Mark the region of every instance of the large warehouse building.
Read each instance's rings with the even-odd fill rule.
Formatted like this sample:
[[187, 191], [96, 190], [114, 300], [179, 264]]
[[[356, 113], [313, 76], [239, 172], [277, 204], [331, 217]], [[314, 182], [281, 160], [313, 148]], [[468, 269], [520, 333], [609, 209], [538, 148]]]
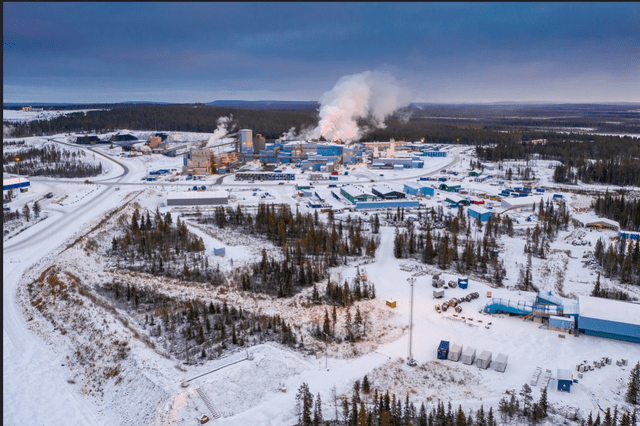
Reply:
[[15, 178], [3, 179], [3, 191], [6, 190], [20, 188], [28, 187], [30, 186], [30, 182], [27, 178], [17, 177]]
[[584, 296], [579, 296], [579, 303], [578, 330], [588, 335], [610, 338], [627, 341], [636, 343], [640, 343], [640, 304], [609, 299], [599, 298]]
[[194, 206], [217, 205], [228, 205], [228, 193], [224, 191], [187, 191], [185, 192], [179, 192], [169, 193], [167, 196], [167, 206]]
[[501, 208], [506, 209], [514, 209], [518, 210], [531, 211], [535, 205], [536, 209], [543, 200], [546, 204], [547, 199], [540, 197], [526, 196], [528, 197], [508, 198], [503, 198], [501, 201]]

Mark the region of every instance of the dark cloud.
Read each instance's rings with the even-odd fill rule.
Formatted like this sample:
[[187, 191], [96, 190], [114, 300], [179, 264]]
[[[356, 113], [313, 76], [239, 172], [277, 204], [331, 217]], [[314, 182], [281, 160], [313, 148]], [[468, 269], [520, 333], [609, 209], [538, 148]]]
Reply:
[[226, 96], [241, 96], [250, 100], [269, 95], [274, 99], [316, 99], [343, 75], [381, 68], [392, 69], [397, 77], [413, 83], [422, 101], [457, 101], [469, 97], [468, 101], [529, 100], [539, 97], [563, 96], [565, 101], [591, 101], [638, 100], [640, 93], [631, 82], [640, 80], [640, 4], [630, 3], [5, 3], [3, 17], [3, 72], [5, 101], [21, 101], [24, 93], [42, 93], [49, 97], [40, 101], [91, 102], [98, 87], [118, 101], [129, 100], [134, 94], [139, 98], [189, 102], [214, 100]]

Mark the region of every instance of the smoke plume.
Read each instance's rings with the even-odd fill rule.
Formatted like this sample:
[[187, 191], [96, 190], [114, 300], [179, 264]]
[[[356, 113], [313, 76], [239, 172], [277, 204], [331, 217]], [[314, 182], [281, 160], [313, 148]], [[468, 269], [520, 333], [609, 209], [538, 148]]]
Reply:
[[8, 138], [12, 136], [13, 136], [14, 130], [15, 129], [14, 126], [3, 124], [3, 138]]
[[291, 127], [288, 131], [282, 134], [280, 138], [282, 140], [292, 140], [296, 139], [298, 135], [295, 127]]
[[215, 141], [221, 139], [229, 133], [228, 124], [232, 122], [233, 118], [232, 114], [228, 117], [219, 117], [217, 121], [217, 127], [213, 134], [210, 138], [208, 142], [210, 144]]
[[366, 71], [359, 74], [350, 75], [341, 77], [332, 89], [322, 95], [320, 99], [320, 120], [317, 127], [306, 135], [310, 138], [318, 138], [322, 136], [329, 140], [340, 140], [347, 142], [359, 139], [368, 129], [358, 127], [357, 119], [366, 118], [374, 128], [385, 128], [384, 120], [398, 109], [408, 105], [411, 100], [411, 94], [409, 90], [398, 83], [395, 77], [385, 71]]

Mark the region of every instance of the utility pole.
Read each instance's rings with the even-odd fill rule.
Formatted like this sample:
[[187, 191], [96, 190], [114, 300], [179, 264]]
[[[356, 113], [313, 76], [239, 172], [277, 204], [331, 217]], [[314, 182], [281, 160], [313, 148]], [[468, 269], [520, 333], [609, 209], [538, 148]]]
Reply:
[[407, 360], [407, 365], [412, 366], [416, 366], [417, 364], [413, 358], [412, 349], [412, 338], [413, 316], [413, 290], [414, 286], [415, 278], [411, 277], [407, 279], [411, 286], [411, 294], [410, 311], [409, 334], [409, 352]]

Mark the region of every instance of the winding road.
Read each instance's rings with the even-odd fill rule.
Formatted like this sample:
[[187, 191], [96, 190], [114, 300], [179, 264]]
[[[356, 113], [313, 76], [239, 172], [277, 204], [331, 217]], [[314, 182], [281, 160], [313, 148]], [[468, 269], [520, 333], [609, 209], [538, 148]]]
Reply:
[[[29, 330], [29, 326], [16, 303], [16, 292], [25, 271], [42, 260], [51, 260], [63, 242], [71, 238], [91, 221], [101, 217], [114, 204], [108, 201], [115, 191], [111, 185], [105, 185], [82, 204], [53, 210], [48, 218], [34, 225], [3, 244], [3, 424], [40, 424], [96, 425], [103, 424], [99, 419], [98, 408], [67, 382], [70, 371], [64, 367], [65, 359]], [[112, 183], [125, 184], [129, 169], [125, 164], [90, 148], [85, 148], [122, 168], [122, 174], [105, 180], [118, 179]], [[54, 142], [70, 145], [61, 141]]]

